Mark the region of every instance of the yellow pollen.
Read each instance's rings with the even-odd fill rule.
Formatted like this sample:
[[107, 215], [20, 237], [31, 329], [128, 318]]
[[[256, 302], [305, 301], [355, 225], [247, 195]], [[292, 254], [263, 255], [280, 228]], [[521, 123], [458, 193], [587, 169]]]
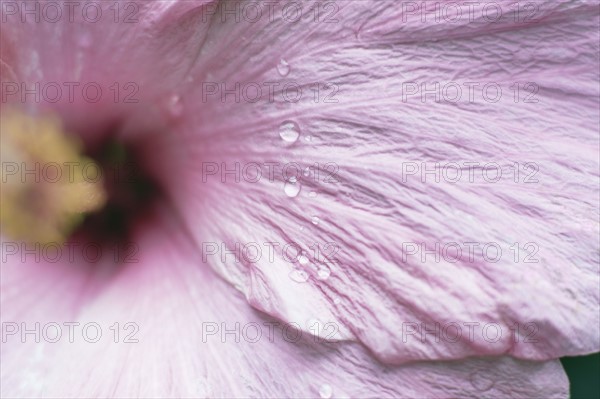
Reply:
[[66, 134], [58, 117], [48, 115], [35, 117], [13, 109], [3, 109], [0, 115], [0, 135], [1, 151], [0, 155], [2, 167], [0, 197], [0, 222], [2, 229], [2, 234], [13, 239], [31, 242], [48, 243], [53, 242], [62, 243], [68, 235], [83, 219], [85, 213], [101, 209], [107, 200], [101, 177], [95, 174], [100, 169], [92, 160], [81, 155], [81, 144], [77, 139]]

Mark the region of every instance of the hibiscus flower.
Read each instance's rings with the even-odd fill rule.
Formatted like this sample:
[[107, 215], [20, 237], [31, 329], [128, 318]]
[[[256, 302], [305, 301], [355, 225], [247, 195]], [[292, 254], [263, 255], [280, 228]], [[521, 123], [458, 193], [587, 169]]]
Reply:
[[[197, 0], [142, 2], [2, 2], [1, 66], [3, 119], [15, 122], [3, 141], [3, 196], [2, 323], [2, 395], [14, 397], [568, 397], [569, 383], [558, 358], [599, 351], [598, 186], [598, 6], [595, 1], [517, 3], [503, 2], [302, 1], [248, 2]], [[49, 181], [47, 164], [90, 160], [103, 177]], [[31, 195], [30, 171], [43, 176]]]

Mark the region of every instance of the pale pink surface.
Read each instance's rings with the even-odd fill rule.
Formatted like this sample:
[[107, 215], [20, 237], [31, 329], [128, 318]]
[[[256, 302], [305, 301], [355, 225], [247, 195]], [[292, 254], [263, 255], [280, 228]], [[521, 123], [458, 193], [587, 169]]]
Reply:
[[[112, 278], [84, 271], [63, 270], [47, 265], [16, 264], [4, 266], [3, 282], [10, 285], [3, 294], [3, 318], [7, 320], [64, 321], [96, 322], [103, 326], [135, 320], [140, 326], [137, 344], [113, 343], [113, 334], [104, 328], [106, 335], [96, 344], [62, 341], [57, 344], [39, 343], [3, 345], [2, 390], [5, 397], [317, 397], [324, 384], [331, 385], [335, 397], [470, 397], [484, 394], [488, 397], [567, 397], [568, 382], [559, 362], [534, 363], [507, 358], [483, 359], [395, 366], [386, 366], [376, 361], [358, 344], [315, 344], [311, 336], [295, 344], [284, 341], [280, 333], [276, 333], [272, 343], [265, 337], [256, 343], [228, 338], [223, 344], [220, 334], [202, 341], [202, 322], [226, 323], [229, 328], [236, 324], [273, 322], [251, 308], [241, 295], [207, 269], [190, 266], [202, 264], [197, 251], [177, 226], [165, 221], [160, 228], [148, 229], [139, 234], [140, 260]], [[27, 296], [39, 298], [39, 304], [22, 303], [27, 288], [35, 289]], [[93, 281], [105, 287], [100, 291], [95, 290]], [[20, 273], [18, 281], [9, 278]]]
[[[598, 76], [597, 41], [598, 7], [594, 1], [569, 4], [539, 3], [545, 18], [530, 24], [474, 22], [466, 26], [404, 22], [392, 2], [342, 2], [337, 24], [241, 23], [203, 23], [200, 2], [146, 3], [137, 25], [2, 24], [3, 80], [48, 81], [138, 81], [142, 104], [56, 104], [68, 127], [87, 134], [92, 142], [106, 125], [125, 119], [124, 136], [146, 130], [161, 133], [147, 137], [148, 154], [167, 188], [176, 228], [160, 219], [161, 232], [154, 225], [139, 234], [142, 261], [117, 273], [84, 265], [2, 265], [2, 320], [19, 321], [132, 320], [141, 324], [140, 343], [129, 347], [81, 345], [2, 346], [2, 390], [7, 396], [198, 396], [315, 396], [321, 383], [331, 384], [335, 396], [480, 396], [565, 396], [568, 383], [558, 362], [532, 363], [503, 358], [390, 366], [417, 360], [460, 359], [474, 355], [510, 355], [524, 359], [543, 360], [598, 351], [598, 186]], [[199, 341], [201, 321], [261, 321], [249, 305], [281, 320], [303, 325], [312, 318], [341, 325], [339, 339], [361, 343], [389, 367], [388, 372], [355, 342], [342, 344], [334, 350], [262, 340], [259, 345]], [[202, 263], [202, 243], [293, 242], [305, 245], [335, 241], [339, 246], [338, 262], [327, 281], [311, 277], [305, 285], [290, 281], [291, 264], [278, 257], [274, 263], [220, 262], [218, 257], [209, 257], [208, 265], [231, 284], [215, 279]], [[202, 103], [199, 82], [285, 81], [275, 68], [282, 57], [290, 63], [289, 79], [299, 82], [331, 81], [340, 85], [339, 104], [290, 103]], [[503, 182], [487, 185], [401, 182], [398, 166], [401, 161], [454, 161], [458, 160], [511, 164], [515, 160], [540, 164], [539, 184], [531, 186]], [[508, 94], [498, 103], [456, 105], [412, 102], [401, 103], [402, 81], [435, 81], [534, 82], [540, 85], [539, 104], [515, 104]], [[282, 179], [223, 184], [215, 178], [203, 184], [201, 162], [297, 162], [306, 166], [334, 161], [339, 167], [339, 184], [305, 182], [298, 198], [285, 197]], [[516, 264], [506, 257], [497, 263], [403, 263], [400, 242], [538, 242], [542, 263]], [[496, 322], [507, 328], [534, 321], [539, 328], [537, 344], [501, 340], [495, 344], [483, 341], [455, 343], [412, 340], [403, 343], [399, 329], [403, 322], [429, 323]], [[286, 147], [277, 134], [281, 121], [294, 119], [311, 138]], [[181, 95], [183, 111], [174, 115], [168, 104], [173, 95]], [[483, 368], [494, 384], [478, 382]], [[157, 386], [143, 382], [156, 374]], [[318, 225], [311, 224], [313, 214], [321, 217]], [[446, 382], [432, 384], [431, 375]]]

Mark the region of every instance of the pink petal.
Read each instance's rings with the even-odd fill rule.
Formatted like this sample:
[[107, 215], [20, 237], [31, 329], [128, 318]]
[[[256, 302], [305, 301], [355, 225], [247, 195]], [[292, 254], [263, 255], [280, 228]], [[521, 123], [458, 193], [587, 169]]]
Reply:
[[[313, 270], [308, 284], [296, 284], [288, 278], [293, 266], [278, 254], [275, 261], [253, 263], [208, 257], [208, 263], [243, 292], [251, 305], [283, 320], [298, 322], [305, 330], [307, 321], [315, 319], [340, 325], [339, 339], [360, 340], [382, 359], [393, 362], [424, 359], [459, 358], [474, 354], [509, 354], [533, 360], [598, 350], [597, 189], [586, 183], [597, 176], [597, 84], [596, 40], [592, 35], [597, 24], [597, 7], [591, 2], [572, 4], [541, 3], [536, 22], [492, 24], [482, 19], [470, 26], [405, 22], [398, 9], [385, 2], [348, 2], [340, 6], [339, 23], [306, 25], [277, 21], [265, 29], [265, 22], [229, 26], [215, 22], [208, 33], [200, 23], [203, 9], [190, 2], [179, 2], [172, 6], [156, 2], [143, 7], [151, 21], [122, 31], [99, 27], [91, 33], [93, 48], [80, 58], [58, 40], [49, 45], [43, 40], [60, 31], [60, 24], [47, 27], [3, 24], [2, 80], [18, 72], [22, 81], [73, 80], [80, 64], [82, 73], [107, 85], [115, 76], [143, 83], [142, 103], [171, 99], [168, 90], [187, 76], [194, 79], [181, 86], [184, 114], [179, 135], [168, 135], [156, 160], [170, 160], [162, 174], [200, 250], [207, 244], [298, 243], [308, 252], [310, 245], [332, 242], [339, 247], [338, 266], [326, 281], [317, 280]], [[276, 68], [283, 58], [290, 66], [289, 78], [301, 83], [330, 82], [340, 85], [337, 104], [313, 104], [309, 95], [296, 105], [283, 102], [223, 105], [219, 100], [204, 104], [198, 88], [203, 81], [258, 82], [282, 80]], [[403, 183], [398, 160], [437, 162], [472, 160], [510, 165], [515, 160], [539, 164], [541, 183], [531, 186], [503, 181], [496, 184], [423, 184], [413, 178]], [[500, 81], [535, 81], [540, 87], [538, 104], [514, 104], [508, 95], [496, 104], [454, 105], [402, 101], [402, 82]], [[337, 183], [305, 180], [299, 198], [286, 198], [280, 173], [274, 182], [221, 184], [212, 177], [203, 185], [200, 162], [298, 162], [305, 166], [334, 162], [339, 168]], [[430, 246], [450, 242], [534, 242], [543, 263], [521, 265], [504, 258], [499, 262], [433, 263], [412, 258], [403, 263], [402, 242], [423, 242]], [[480, 339], [456, 343], [405, 341], [397, 329], [405, 323], [437, 322], [501, 322], [504, 338], [494, 345]], [[125, 105], [101, 104], [89, 112], [88, 104], [60, 104], [59, 109], [73, 130], [104, 123], [133, 111]], [[280, 124], [287, 120], [296, 120], [304, 136], [309, 132], [313, 142], [285, 146], [277, 134]], [[507, 328], [532, 322], [539, 326], [538, 343], [513, 342]], [[81, 282], [87, 274], [77, 272], [63, 284]], [[68, 273], [60, 265], [51, 282]], [[70, 296], [59, 309], [72, 309]], [[321, 219], [317, 226], [309, 222], [314, 215]], [[65, 30], [64, 37], [83, 37]], [[579, 155], [576, 162], [564, 151]], [[305, 196], [312, 189], [318, 197]]]
[[[60, 114], [70, 130], [95, 140], [135, 112], [148, 114], [157, 109], [169, 106], [198, 55], [198, 43], [205, 41], [208, 21], [203, 22], [204, 8], [215, 0], [173, 2], [101, 2], [59, 3], [48, 1], [37, 1], [26, 6], [19, 2], [7, 2], [2, 29], [2, 58], [3, 103], [35, 105], [37, 110], [49, 109]], [[31, 12], [35, 6], [39, 9], [37, 23], [35, 13]], [[56, 22], [52, 22], [55, 18], [57, 8], [61, 16]], [[25, 94], [27, 90], [36, 94]]]
[[[504, 358], [476, 359], [445, 363], [422, 363], [404, 366], [385, 366], [376, 361], [359, 344], [347, 343], [330, 344], [315, 342], [314, 337], [305, 334], [297, 340], [290, 329], [287, 342], [280, 328], [275, 328], [270, 336], [268, 323], [275, 321], [252, 309], [239, 293], [204, 267], [196, 249], [176, 225], [165, 220], [161, 228], [148, 229], [139, 235], [139, 263], [131, 263], [115, 276], [109, 287], [86, 301], [86, 306], [73, 314], [62, 313], [55, 307], [49, 320], [61, 325], [65, 322], [79, 322], [71, 344], [65, 326], [61, 341], [53, 344], [43, 340], [36, 344], [30, 335], [22, 344], [20, 334], [12, 335], [3, 343], [2, 394], [9, 397], [316, 397], [329, 391], [335, 397], [519, 397], [568, 397], [568, 381], [558, 361], [537, 363]], [[40, 300], [3, 320], [15, 322], [34, 320], [46, 302], [44, 280], [37, 277], [32, 281], [12, 264], [3, 266], [2, 280], [9, 278], [13, 286], [25, 285], [32, 290], [29, 296]], [[102, 330], [102, 338], [97, 343], [85, 342], [82, 333], [83, 325], [96, 322]], [[20, 302], [3, 296], [3, 309], [16, 306]], [[237, 343], [235, 334], [223, 335], [221, 328], [235, 330], [236, 322], [240, 325]], [[87, 287], [81, 280], [79, 290], [59, 291], [65, 296], [74, 291], [86, 293]], [[262, 338], [255, 340], [252, 326], [260, 326]], [[124, 328], [129, 321], [140, 328], [132, 335], [134, 327]], [[221, 330], [216, 334], [207, 334], [215, 324]], [[97, 334], [92, 328], [86, 337], [93, 340]], [[114, 322], [119, 322], [117, 339], [114, 334]], [[138, 339], [138, 343], [125, 343], [125, 339]]]
[[[243, 292], [252, 306], [280, 319], [306, 326], [307, 319], [336, 323], [342, 327], [334, 339], [360, 341], [384, 361], [396, 363], [426, 359], [456, 359], [474, 355], [507, 355], [540, 360], [599, 351], [598, 186], [590, 183], [598, 179], [598, 113], [597, 6], [592, 2], [561, 4], [542, 2], [533, 23], [514, 22], [508, 2], [502, 6], [507, 19], [496, 25], [482, 19], [460, 29], [452, 24], [403, 23], [399, 8], [384, 2], [349, 2], [341, 5], [336, 24], [290, 23], [281, 20], [253, 23], [223, 23], [217, 14], [210, 35], [228, 40], [206, 42], [195, 70], [196, 83], [184, 95], [184, 114], [176, 141], [160, 146], [162, 157], [170, 157], [168, 187], [208, 265]], [[423, 101], [418, 97], [403, 100], [403, 82], [499, 82], [505, 94], [495, 103], [476, 98], [473, 104]], [[466, 171], [460, 181], [425, 182], [401, 169], [407, 162], [432, 165], [474, 161], [484, 166], [495, 161], [507, 176], [494, 184], [479, 178], [477, 184], [470, 182]], [[280, 95], [269, 101], [266, 88], [259, 102], [238, 101], [230, 94], [223, 103], [219, 95], [203, 98], [203, 83], [242, 83], [291, 82], [305, 85], [305, 94], [298, 103], [285, 102]], [[298, 173], [301, 190], [296, 198], [286, 196], [282, 166], [296, 162], [302, 169], [319, 164], [320, 179]], [[437, 322], [442, 328], [458, 322], [464, 334], [458, 342], [410, 336], [403, 328], [433, 328]], [[408, 254], [407, 244], [423, 244], [429, 250], [457, 242], [463, 253], [458, 263], [451, 254], [438, 261]], [[509, 85], [533, 81], [539, 86], [538, 103], [515, 102]], [[338, 84], [337, 103], [314, 103], [310, 85], [315, 82]], [[503, 251], [501, 259], [468, 258], [468, 243], [497, 243]], [[310, 259], [308, 266], [283, 258], [282, 247], [296, 242]], [[281, 123], [295, 121], [301, 137], [291, 145], [278, 137]], [[263, 255], [254, 262], [225, 252], [251, 244], [260, 247]], [[331, 259], [332, 248], [338, 248], [329, 279], [320, 280], [315, 266]], [[298, 267], [311, 277], [301, 285], [288, 277]], [[279, 165], [271, 182], [265, 166], [268, 161]], [[290, 73], [283, 78], [277, 68], [282, 59], [288, 63]], [[263, 166], [262, 178], [256, 183], [253, 162]], [[490, 322], [503, 333], [498, 339], [485, 327]], [[517, 161], [521, 171], [516, 184], [510, 170]], [[536, 183], [524, 183], [537, 165]], [[222, 169], [234, 170], [238, 162], [240, 172], [222, 176]], [[269, 259], [269, 243], [277, 243], [274, 258]], [[466, 323], [478, 323], [472, 339]], [[336, 182], [325, 180], [336, 167]], [[216, 165], [216, 176], [206, 173]]]

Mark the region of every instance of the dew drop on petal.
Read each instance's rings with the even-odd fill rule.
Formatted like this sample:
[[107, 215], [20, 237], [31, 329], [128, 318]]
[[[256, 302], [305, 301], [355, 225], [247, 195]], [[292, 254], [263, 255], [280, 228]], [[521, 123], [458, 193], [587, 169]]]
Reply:
[[284, 187], [284, 191], [287, 196], [291, 198], [298, 196], [301, 190], [301, 185], [294, 176], [285, 183]]
[[320, 398], [324, 399], [328, 399], [332, 398], [333, 392], [333, 388], [328, 384], [322, 384], [319, 389], [319, 394]]
[[317, 197], [317, 193], [315, 191], [311, 191], [309, 194], [310, 199], [311, 198], [313, 198]]
[[174, 94], [169, 97], [167, 104], [167, 110], [170, 116], [173, 117], [178, 117], [182, 115], [183, 111], [183, 105], [180, 96]]
[[297, 141], [300, 134], [300, 129], [297, 123], [292, 121], [287, 120], [283, 122], [280, 126], [279, 130], [279, 134], [282, 140], [288, 143], [293, 143]]
[[493, 379], [488, 375], [486, 371], [482, 370], [478, 370], [480, 371], [476, 371], [470, 375], [470, 381], [472, 386], [476, 389], [480, 391], [488, 391], [493, 387], [495, 383]]
[[303, 175], [306, 177], [310, 176], [310, 167], [306, 167], [303, 172]]
[[318, 225], [320, 221], [320, 218], [317, 216], [313, 216], [311, 219], [311, 220], [314, 225]]
[[325, 280], [328, 279], [331, 274], [331, 271], [328, 266], [322, 265], [319, 269], [317, 273], [317, 277], [321, 280]]
[[301, 265], [305, 265], [308, 264], [309, 260], [305, 255], [299, 255], [297, 259], [298, 261]]
[[312, 141], [312, 137], [311, 135], [307, 135], [306, 137], [305, 135], [305, 141], [310, 142]]
[[277, 66], [277, 70], [279, 74], [283, 77], [287, 76], [289, 74], [290, 70], [290, 66], [288, 62], [284, 59], [281, 59], [278, 64]]
[[309, 276], [307, 272], [302, 270], [296, 269], [291, 272], [290, 272], [289, 276], [294, 282], [301, 283], [307, 282], [309, 278]]
[[333, 303], [337, 305], [341, 303], [341, 299], [339, 297], [335, 297], [333, 300]]

